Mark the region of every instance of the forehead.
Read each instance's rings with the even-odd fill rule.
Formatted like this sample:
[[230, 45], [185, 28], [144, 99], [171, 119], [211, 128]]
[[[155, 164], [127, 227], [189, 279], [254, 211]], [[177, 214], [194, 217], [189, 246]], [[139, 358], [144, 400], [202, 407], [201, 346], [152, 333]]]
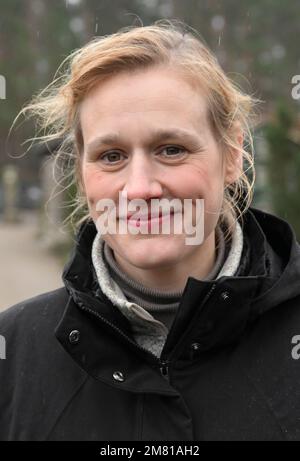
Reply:
[[125, 121], [135, 120], [140, 117], [145, 121], [156, 119], [159, 125], [160, 120], [165, 123], [167, 117], [171, 122], [189, 123], [195, 126], [203, 126], [207, 121], [207, 105], [204, 92], [192, 86], [184, 76], [174, 68], [152, 68], [144, 70], [140, 70], [132, 72], [123, 72], [108, 78], [93, 87], [80, 104], [80, 120], [83, 131], [97, 121], [103, 123], [113, 122], [119, 124]]

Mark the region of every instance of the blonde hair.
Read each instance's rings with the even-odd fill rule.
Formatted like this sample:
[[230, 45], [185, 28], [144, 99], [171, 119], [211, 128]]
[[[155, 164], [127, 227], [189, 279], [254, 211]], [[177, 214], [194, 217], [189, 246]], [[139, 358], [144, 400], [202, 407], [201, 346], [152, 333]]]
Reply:
[[[96, 37], [84, 46], [70, 54], [60, 66], [52, 82], [42, 91], [32, 98], [31, 102], [20, 111], [19, 115], [36, 117], [37, 135], [28, 141], [48, 142], [55, 140], [62, 140], [56, 154], [56, 162], [62, 159], [63, 179], [68, 181], [65, 189], [75, 184], [77, 192], [72, 204], [74, 208], [68, 218], [72, 223], [75, 216], [75, 228], [90, 217], [86, 199], [83, 190], [80, 171], [80, 160], [83, 143], [81, 129], [79, 121], [80, 103], [91, 89], [100, 82], [120, 72], [128, 72], [160, 65], [172, 65], [176, 71], [181, 72], [196, 87], [204, 89], [207, 96], [210, 123], [216, 138], [223, 146], [224, 157], [234, 150], [242, 151], [243, 167], [240, 177], [234, 182], [225, 186], [222, 206], [218, 224], [226, 224], [227, 231], [225, 238], [230, 238], [235, 221], [243, 216], [252, 201], [255, 176], [253, 156], [253, 142], [250, 129], [250, 119], [253, 114], [254, 104], [257, 100], [241, 91], [235, 83], [228, 78], [215, 57], [195, 30], [178, 20], [159, 20], [148, 26], [132, 26], [126, 27], [111, 35]], [[235, 129], [238, 124], [246, 141], [243, 146], [239, 145], [236, 139]], [[251, 180], [246, 176], [248, 171], [252, 176]]]

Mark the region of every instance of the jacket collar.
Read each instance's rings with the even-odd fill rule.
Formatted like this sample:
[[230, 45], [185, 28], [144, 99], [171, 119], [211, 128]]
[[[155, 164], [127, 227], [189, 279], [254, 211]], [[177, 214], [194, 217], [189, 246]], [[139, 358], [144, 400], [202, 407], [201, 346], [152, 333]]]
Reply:
[[[133, 302], [128, 301], [120, 288], [113, 279], [103, 257], [104, 253], [104, 241], [101, 235], [97, 233], [94, 239], [92, 247], [92, 259], [99, 285], [98, 290], [101, 290], [108, 299], [127, 317], [131, 324], [134, 331], [137, 336], [142, 335], [142, 337], [151, 335], [156, 336], [158, 335], [162, 338], [159, 341], [157, 338], [153, 347], [160, 355], [160, 348], [164, 343], [168, 333], [168, 329], [164, 324], [153, 317], [147, 310]], [[216, 278], [227, 275], [233, 275], [237, 272], [240, 262], [243, 245], [243, 233], [240, 224], [237, 223], [232, 239], [230, 250], [222, 267]]]
[[[126, 384], [139, 390], [149, 388], [162, 390], [156, 375], [145, 382], [137, 370], [145, 369], [146, 363], [157, 366], [163, 360], [186, 363], [192, 361], [207, 351], [238, 340], [248, 324], [274, 306], [299, 294], [300, 252], [294, 233], [289, 224], [279, 218], [251, 207], [246, 213], [242, 225], [245, 243], [239, 270], [235, 276], [225, 276], [215, 281], [201, 281], [189, 276], [179, 308], [161, 355], [161, 361], [152, 354], [135, 345], [131, 332], [130, 324], [125, 316], [111, 304], [110, 300], [99, 290], [97, 298], [94, 293], [98, 287], [91, 258], [92, 244], [97, 231], [93, 221], [86, 221], [79, 230], [71, 257], [64, 269], [63, 280], [70, 295], [70, 300], [56, 331], [57, 338], [78, 363], [92, 375], [107, 382], [111, 379], [112, 369], [125, 364], [130, 371], [131, 381]], [[75, 348], [68, 341], [68, 334], [73, 329], [83, 330], [85, 339]], [[171, 389], [163, 384], [164, 392], [168, 393]]]

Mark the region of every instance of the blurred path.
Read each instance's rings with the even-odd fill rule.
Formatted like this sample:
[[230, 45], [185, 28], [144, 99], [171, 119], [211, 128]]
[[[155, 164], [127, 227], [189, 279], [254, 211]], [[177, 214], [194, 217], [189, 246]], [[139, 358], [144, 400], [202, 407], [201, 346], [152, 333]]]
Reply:
[[57, 259], [44, 249], [39, 242], [37, 238], [37, 217], [35, 213], [27, 213], [22, 216], [22, 222], [15, 224], [11, 224], [0, 222], [0, 311], [18, 302], [42, 293], [56, 288], [62, 286], [62, 282], [61, 278], [62, 268]]

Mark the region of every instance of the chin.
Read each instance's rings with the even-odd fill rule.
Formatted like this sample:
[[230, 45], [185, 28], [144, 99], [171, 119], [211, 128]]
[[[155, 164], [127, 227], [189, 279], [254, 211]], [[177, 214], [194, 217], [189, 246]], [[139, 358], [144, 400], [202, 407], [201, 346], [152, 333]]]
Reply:
[[145, 239], [140, 239], [130, 242], [123, 246], [119, 245], [119, 252], [120, 256], [134, 266], [145, 269], [157, 268], [170, 265], [176, 264], [182, 256], [184, 250], [182, 246], [184, 243], [175, 238], [168, 238], [157, 236], [153, 237]]

